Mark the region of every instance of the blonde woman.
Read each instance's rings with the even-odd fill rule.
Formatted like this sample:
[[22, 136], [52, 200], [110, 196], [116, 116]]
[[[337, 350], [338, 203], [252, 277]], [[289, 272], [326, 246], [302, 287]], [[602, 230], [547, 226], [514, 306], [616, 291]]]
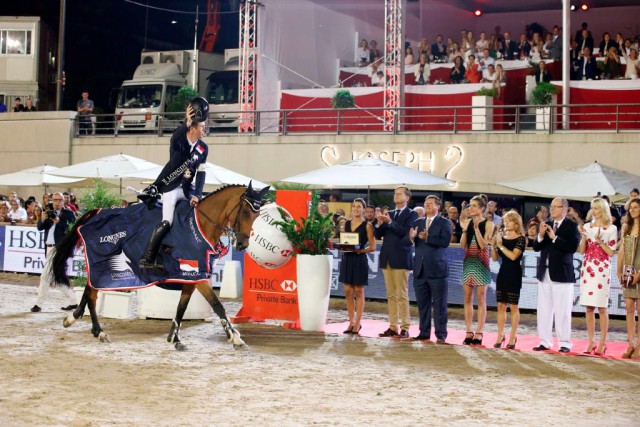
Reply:
[[519, 303], [523, 272], [521, 262], [526, 244], [521, 216], [516, 211], [509, 211], [503, 217], [504, 233], [497, 232], [492, 245], [491, 257], [495, 261], [502, 260], [496, 281], [497, 314], [498, 334], [494, 348], [500, 348], [505, 342], [504, 328], [506, 321], [506, 310], [509, 303], [511, 314], [511, 330], [509, 340], [506, 348], [515, 349], [517, 338], [517, 330], [520, 318]]
[[464, 55], [465, 62], [469, 60], [469, 56], [473, 54], [475, 47], [475, 39], [472, 32], [468, 31], [460, 43], [460, 47]]
[[368, 275], [369, 271], [367, 253], [375, 251], [376, 246], [373, 229], [373, 226], [366, 221], [364, 217], [364, 213], [366, 205], [363, 199], [358, 198], [353, 201], [351, 209], [352, 219], [346, 221], [343, 231], [348, 232], [358, 233], [359, 237], [359, 248], [353, 252], [345, 252], [340, 267], [339, 281], [344, 284], [345, 295], [349, 320], [349, 327], [343, 332], [346, 334], [358, 334], [361, 329], [361, 320], [364, 308], [364, 287], [368, 285]]
[[[466, 336], [462, 344], [469, 345], [482, 345], [483, 330], [486, 319], [486, 297], [487, 287], [491, 281], [489, 266], [489, 251], [488, 245], [494, 230], [494, 224], [485, 220], [483, 215], [488, 201], [478, 194], [471, 199], [469, 207], [470, 219], [460, 223], [463, 229], [460, 245], [465, 251], [463, 264], [462, 281], [464, 292], [464, 310], [466, 329]], [[478, 309], [478, 314], [476, 331], [472, 333], [473, 314], [474, 316], [473, 298], [474, 288], [476, 293]]]
[[[632, 198], [629, 202], [625, 225], [622, 230], [622, 243], [618, 254], [617, 273], [619, 279], [623, 287], [623, 294], [626, 310], [626, 321], [628, 337], [628, 349], [622, 354], [622, 358], [630, 359], [628, 358], [640, 359], [640, 322], [636, 322], [636, 312], [640, 313], [640, 291], [639, 287], [640, 277], [640, 259], [638, 247], [640, 244], [640, 198]], [[625, 267], [635, 269], [635, 273], [631, 275], [629, 283], [624, 283], [627, 276], [624, 271]]]
[[[578, 253], [585, 253], [580, 275], [580, 304], [586, 307], [586, 320], [589, 344], [584, 354], [605, 355], [607, 347], [606, 342], [609, 321], [608, 314], [608, 307], [611, 272], [611, 257], [614, 253], [617, 243], [617, 227], [613, 224], [609, 205], [607, 201], [598, 197], [591, 201], [592, 222], [577, 227], [582, 237], [578, 249]], [[600, 319], [600, 340], [597, 347], [595, 341], [595, 310], [597, 306]]]

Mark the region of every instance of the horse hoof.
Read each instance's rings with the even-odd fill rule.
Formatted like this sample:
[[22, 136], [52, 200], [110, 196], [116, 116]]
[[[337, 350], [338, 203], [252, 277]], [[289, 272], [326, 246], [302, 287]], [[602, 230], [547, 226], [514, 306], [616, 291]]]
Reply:
[[99, 336], [98, 337], [101, 343], [111, 343], [111, 339], [109, 335], [104, 332], [100, 332]]
[[71, 314], [64, 318], [63, 322], [63, 326], [66, 328], [70, 327], [71, 326], [75, 323], [76, 319], [74, 318], [72, 314]]
[[243, 344], [233, 344], [233, 346], [234, 350], [238, 350], [246, 348], [246, 346], [243, 342]]
[[185, 351], [187, 350], [187, 346], [180, 342], [176, 342], [178, 343], [175, 343], [175, 349], [178, 351]]

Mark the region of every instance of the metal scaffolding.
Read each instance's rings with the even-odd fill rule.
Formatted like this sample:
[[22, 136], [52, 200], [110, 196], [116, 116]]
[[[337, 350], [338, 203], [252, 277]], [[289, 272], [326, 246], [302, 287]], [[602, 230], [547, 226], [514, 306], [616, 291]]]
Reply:
[[239, 28], [240, 55], [239, 60], [239, 104], [240, 110], [238, 130], [240, 133], [253, 132], [255, 125], [255, 117], [253, 113], [255, 109], [255, 80], [256, 62], [255, 53], [256, 31], [257, 18], [256, 13], [257, 5], [254, 0], [240, 1]]
[[395, 132], [398, 128], [397, 108], [402, 106], [404, 83], [403, 37], [403, 4], [405, 0], [385, 0], [385, 66], [386, 74], [384, 90], [384, 102], [385, 106], [384, 117], [384, 130]]

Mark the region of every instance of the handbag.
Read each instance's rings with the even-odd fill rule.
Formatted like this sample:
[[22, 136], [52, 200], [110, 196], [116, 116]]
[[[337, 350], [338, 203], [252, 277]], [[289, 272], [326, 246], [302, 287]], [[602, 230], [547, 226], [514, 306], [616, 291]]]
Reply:
[[[623, 267], [621, 285], [624, 287], [630, 287], [634, 286], [633, 282], [634, 280], [634, 276], [637, 272], [636, 268], [632, 265], [623, 264]], [[638, 248], [637, 241], [637, 237], [633, 236], [633, 255], [631, 259], [632, 263], [635, 259]], [[637, 287], [637, 283], [635, 286]]]

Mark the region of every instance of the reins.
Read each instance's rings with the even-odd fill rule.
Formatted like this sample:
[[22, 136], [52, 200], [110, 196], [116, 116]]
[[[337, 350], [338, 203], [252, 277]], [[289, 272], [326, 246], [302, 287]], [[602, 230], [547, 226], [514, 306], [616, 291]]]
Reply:
[[237, 211], [235, 220], [232, 227], [229, 227], [221, 225], [204, 212], [204, 209], [198, 210], [198, 213], [203, 215], [205, 219], [212, 223], [216, 228], [222, 232], [222, 235], [228, 236], [231, 240], [230, 244], [234, 245], [237, 239], [237, 234], [236, 229], [239, 223], [240, 215], [239, 215], [242, 204], [246, 202], [254, 212], [260, 211], [258, 206], [257, 210], [251, 200], [247, 197], [245, 192], [240, 198], [239, 202], [236, 205], [229, 213], [225, 218], [224, 224], [229, 224], [229, 219], [234, 212]]

